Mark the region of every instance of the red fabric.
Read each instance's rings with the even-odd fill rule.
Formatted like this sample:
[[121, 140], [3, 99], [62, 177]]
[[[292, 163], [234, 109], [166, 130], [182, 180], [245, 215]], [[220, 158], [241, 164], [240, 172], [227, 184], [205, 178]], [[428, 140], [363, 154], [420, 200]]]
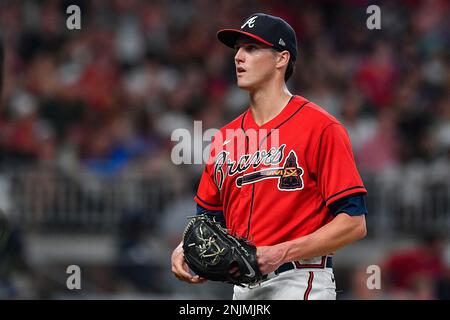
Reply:
[[314, 276], [314, 272], [310, 271], [309, 274], [308, 285], [304, 295], [304, 300], [308, 300], [309, 296], [310, 291], [311, 292]]
[[90, 107], [97, 109], [106, 109], [111, 107], [113, 103], [114, 93], [117, 88], [118, 76], [116, 68], [109, 62], [107, 58], [101, 58], [87, 66], [80, 80], [79, 86], [80, 84], [81, 95]]
[[[333, 219], [333, 215], [326, 206], [332, 202], [350, 194], [366, 192], [356, 167], [347, 133], [337, 120], [315, 104], [309, 102], [302, 97], [295, 96], [278, 116], [262, 126], [256, 124], [249, 110], [220, 130], [213, 140], [210, 160], [206, 166], [195, 199], [198, 204], [210, 210], [223, 210], [227, 225], [231, 232], [240, 236], [247, 236], [257, 245], [272, 245], [312, 233]], [[269, 155], [252, 162], [258, 152]], [[230, 135], [230, 128], [235, 135]], [[278, 127], [278, 131], [270, 131]], [[245, 129], [246, 137], [241, 127]]]
[[390, 64], [377, 62], [377, 61], [370, 60], [365, 63], [362, 66], [358, 71], [356, 77], [356, 83], [358, 86], [366, 95], [377, 108], [386, 107], [391, 102], [394, 95], [395, 83], [397, 79], [397, 75], [394, 67]]
[[21, 154], [35, 156], [38, 152], [38, 139], [36, 129], [36, 122], [34, 118], [29, 118], [19, 121], [15, 122], [9, 129], [6, 135], [6, 144], [9, 149]]
[[434, 254], [425, 248], [417, 248], [402, 252], [395, 253], [390, 256], [385, 263], [385, 271], [386, 269], [390, 281], [394, 287], [401, 289], [406, 289], [410, 286], [417, 276], [436, 278], [444, 272], [445, 268], [441, 256], [438, 254]]
[[358, 172], [355, 167], [355, 163], [349, 138], [345, 129], [340, 123], [332, 123], [323, 130], [318, 147], [314, 154], [313, 164], [318, 163], [311, 168], [312, 173], [318, 177], [318, 187], [321, 194], [327, 205], [341, 198], [356, 192], [365, 192], [363, 184]]

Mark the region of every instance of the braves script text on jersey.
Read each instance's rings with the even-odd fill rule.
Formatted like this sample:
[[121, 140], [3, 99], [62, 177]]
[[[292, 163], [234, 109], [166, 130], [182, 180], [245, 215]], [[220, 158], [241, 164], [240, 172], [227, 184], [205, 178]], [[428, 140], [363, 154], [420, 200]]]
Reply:
[[359, 193], [365, 195], [366, 191], [356, 167], [348, 135], [344, 127], [332, 116], [320, 107], [300, 96], [293, 96], [280, 114], [262, 126], [256, 124], [249, 109], [220, 130], [213, 139], [211, 147], [211, 156], [202, 175], [195, 201], [201, 206], [210, 210], [223, 211], [227, 226], [231, 233], [249, 238], [256, 246], [273, 245], [312, 233], [333, 219], [333, 215], [327, 207], [332, 202], [349, 195]]

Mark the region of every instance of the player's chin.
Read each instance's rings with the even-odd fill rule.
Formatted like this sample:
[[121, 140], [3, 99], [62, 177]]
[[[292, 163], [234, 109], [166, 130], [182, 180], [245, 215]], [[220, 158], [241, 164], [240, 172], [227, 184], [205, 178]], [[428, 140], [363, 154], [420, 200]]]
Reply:
[[238, 78], [237, 82], [237, 86], [241, 89], [243, 90], [250, 91], [254, 90], [255, 85], [252, 82], [244, 80], [245, 79], [240, 79]]

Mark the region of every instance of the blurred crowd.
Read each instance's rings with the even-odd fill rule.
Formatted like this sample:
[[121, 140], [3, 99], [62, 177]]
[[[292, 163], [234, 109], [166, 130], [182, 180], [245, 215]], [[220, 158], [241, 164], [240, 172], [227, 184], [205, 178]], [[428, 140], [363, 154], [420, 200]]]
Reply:
[[[169, 140], [173, 130], [179, 128], [191, 129], [195, 120], [202, 120], [203, 129], [219, 128], [245, 109], [248, 98], [235, 87], [233, 52], [218, 42], [214, 33], [222, 27], [239, 26], [243, 19], [256, 10], [281, 15], [293, 26], [298, 35], [300, 52], [295, 74], [288, 84], [292, 91], [315, 102], [343, 121], [349, 131], [361, 171], [377, 174], [412, 163], [437, 163], [449, 161], [450, 140], [449, 69], [449, 2], [441, 0], [406, 0], [383, 4], [381, 12], [381, 30], [367, 30], [366, 25], [365, 1], [276, 1], [190, 1], [103, 1], [23, 1], [3, 1], [0, 13], [1, 35], [6, 44], [6, 74], [2, 108], [0, 112], [0, 148], [3, 160], [38, 161], [56, 160], [60, 161], [81, 160], [90, 171], [109, 174], [117, 172], [139, 159], [142, 165], [160, 157], [167, 158], [173, 143]], [[69, 4], [78, 4], [81, 9], [81, 30], [67, 30], [65, 10]], [[213, 19], [208, 18], [212, 12], [221, 12]]]
[[360, 264], [346, 270], [347, 280], [340, 283], [341, 287], [344, 283], [344, 289], [338, 297], [345, 300], [442, 300], [450, 300], [450, 256], [447, 249], [444, 235], [428, 234], [417, 235], [417, 243], [401, 248], [387, 250], [374, 265]]
[[[368, 0], [322, 1], [155, 0], [150, 1], [130, 0], [40, 0], [5, 0], [0, 3], [0, 34], [5, 46], [5, 74], [0, 109], [0, 175], [5, 165], [28, 164], [46, 167], [49, 163], [64, 168], [80, 168], [93, 175], [108, 177], [131, 171], [150, 178], [164, 172], [167, 180], [194, 186], [202, 167], [193, 165], [175, 166], [170, 159], [172, 147], [171, 133], [178, 128], [193, 129], [195, 119], [202, 121], [202, 130], [221, 127], [246, 109], [248, 96], [236, 87], [233, 51], [216, 40], [216, 31], [224, 27], [239, 27], [244, 19], [254, 12], [264, 12], [282, 16], [293, 26], [298, 36], [299, 55], [294, 74], [287, 84], [292, 91], [320, 105], [343, 122], [349, 133], [358, 166], [365, 177], [384, 176], [386, 180], [405, 183], [403, 202], [414, 203], [423, 196], [417, 182], [424, 181], [435, 188], [448, 183], [450, 175], [450, 3], [445, 0], [409, 0], [387, 1], [381, 5], [381, 30], [369, 30], [366, 26]], [[181, 196], [165, 210], [179, 213], [181, 217], [168, 217], [167, 227], [172, 225], [171, 236], [177, 235], [184, 222], [185, 206], [192, 200], [190, 192], [187, 197]], [[81, 30], [68, 30], [66, 8], [74, 3], [81, 8]]]

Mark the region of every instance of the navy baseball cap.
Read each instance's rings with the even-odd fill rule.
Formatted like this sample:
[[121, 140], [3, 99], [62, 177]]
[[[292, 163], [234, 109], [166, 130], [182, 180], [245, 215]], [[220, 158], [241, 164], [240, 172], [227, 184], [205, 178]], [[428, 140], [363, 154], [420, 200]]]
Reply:
[[255, 13], [245, 20], [240, 29], [223, 29], [218, 31], [217, 34], [218, 39], [227, 46], [233, 48], [239, 36], [244, 35], [248, 36], [256, 40], [269, 46], [278, 51], [282, 51], [286, 50], [290, 52], [291, 58], [295, 61], [297, 57], [297, 43], [295, 31], [293, 29], [286, 21], [278, 17], [262, 13]]

